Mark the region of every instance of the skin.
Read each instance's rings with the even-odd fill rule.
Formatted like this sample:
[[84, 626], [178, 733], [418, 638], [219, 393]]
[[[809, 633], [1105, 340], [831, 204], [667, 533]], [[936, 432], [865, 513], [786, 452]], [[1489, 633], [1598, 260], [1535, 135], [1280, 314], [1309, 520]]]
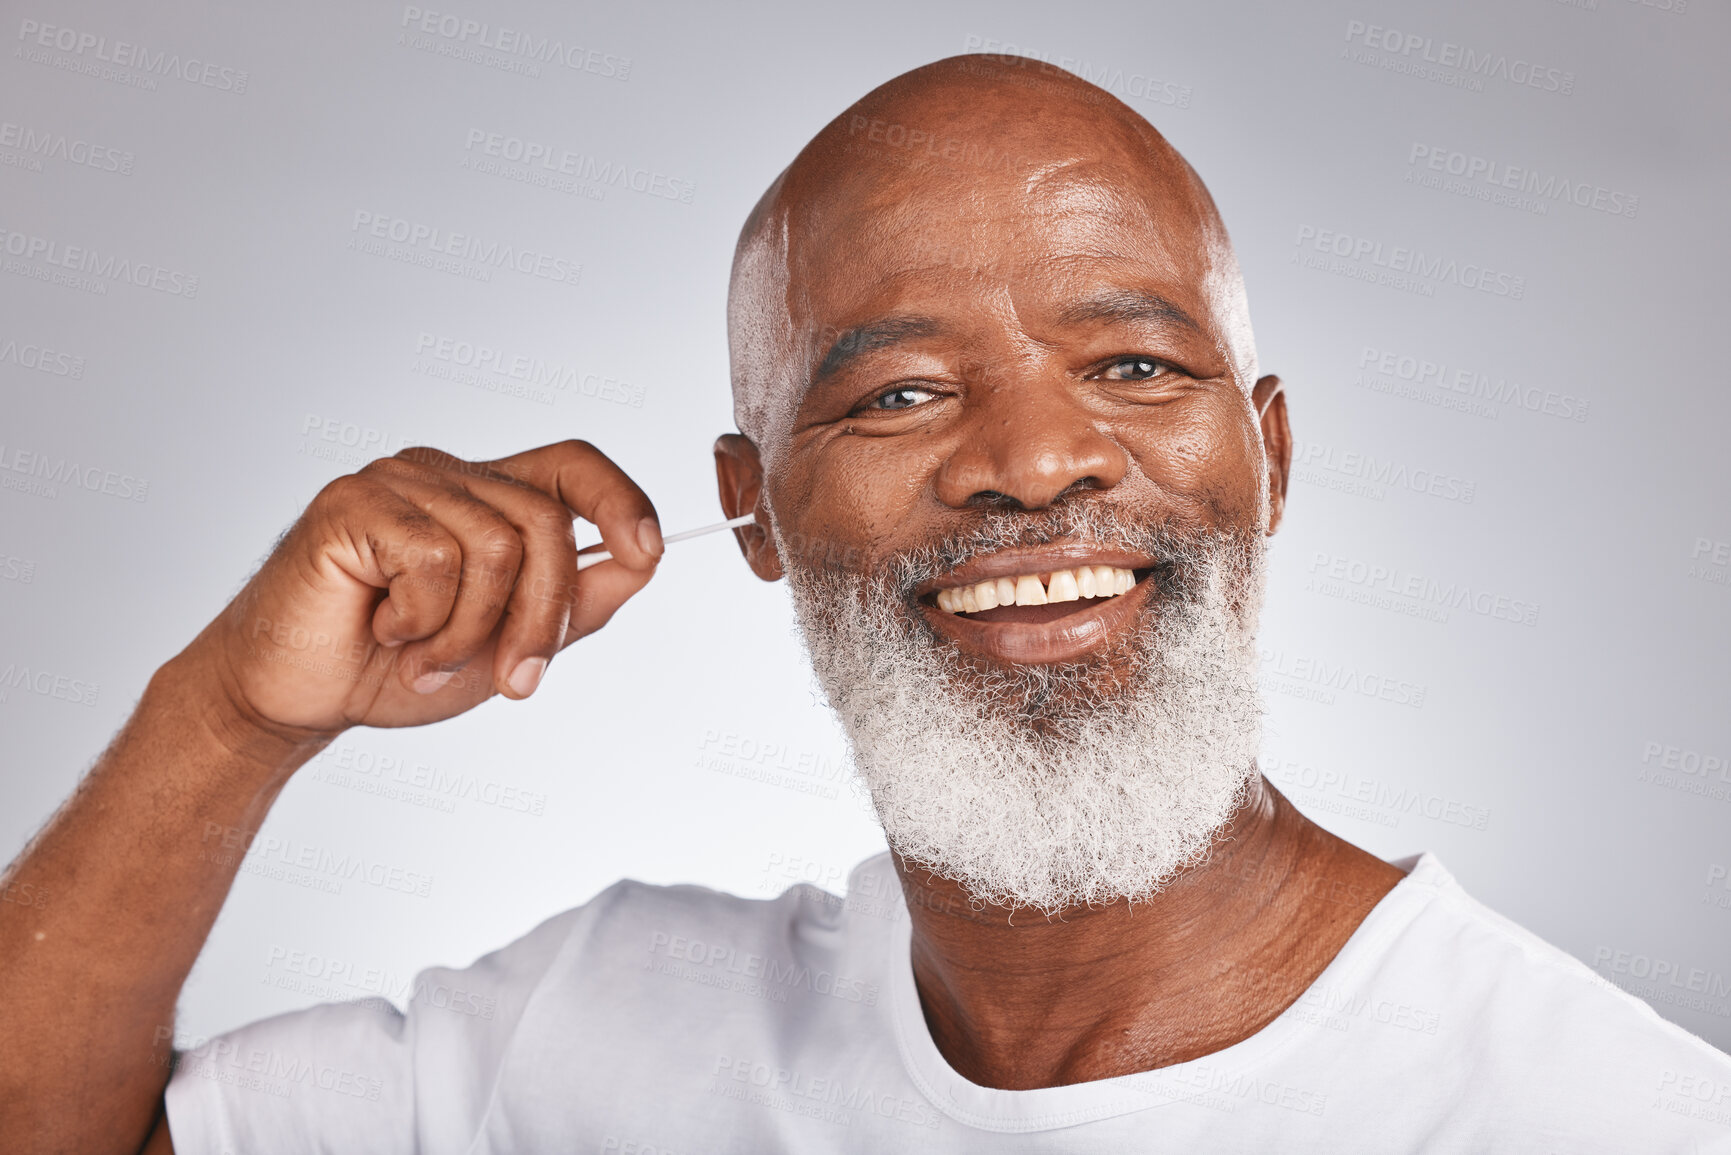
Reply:
[[[768, 581], [793, 562], [864, 568], [965, 525], [984, 508], [1040, 510], [1060, 501], [1110, 501], [1139, 517], [1257, 533], [1274, 532], [1283, 509], [1290, 442], [1280, 381], [1258, 375], [1235, 264], [1205, 190], [1156, 133], [1110, 97], [1052, 69], [1031, 78], [983, 58], [962, 58], [898, 77], [825, 130], [766, 196], [743, 237], [729, 306], [740, 433], [717, 441], [717, 477], [727, 514], [759, 513], [739, 537], [749, 564]], [[70, 798], [0, 880], [49, 897], [40, 907], [0, 903], [0, 1150], [103, 1152], [171, 1151], [162, 1109], [175, 1001], [232, 883], [241, 855], [212, 852], [256, 830], [291, 773], [351, 725], [422, 725], [461, 713], [493, 695], [525, 698], [561, 649], [603, 625], [652, 576], [662, 548], [653, 508], [638, 487], [593, 447], [570, 441], [487, 464], [414, 449], [328, 485], [232, 604], [151, 679], [136, 712]], [[972, 906], [954, 884], [898, 862], [914, 925], [913, 968], [933, 1039], [956, 1070], [984, 1086], [1034, 1088], [1140, 1071], [1205, 1054], [1251, 1035], [1299, 996], [1400, 873], [1307, 822], [1260, 777], [1207, 860], [1149, 902], [1064, 912], [1056, 918]], [[942, 639], [981, 663], [1088, 659], [1152, 593], [1140, 590], [1053, 621], [964, 622], [912, 601]], [[909, 166], [908, 149], [871, 140], [870, 121], [939, 127], [946, 138], [992, 143], [1015, 162], [999, 169], [963, 159]], [[839, 334], [876, 319], [914, 316], [934, 323], [856, 356], [816, 378]], [[575, 572], [573, 517], [594, 521], [615, 560]], [[1081, 560], [1061, 544], [983, 563], [1048, 568]], [[1126, 291], [1156, 294], [1190, 321], [1123, 309]], [[1120, 307], [1081, 318], [1076, 307], [1110, 290]]]
[[[1197, 528], [1273, 534], [1283, 512], [1291, 442], [1280, 380], [1257, 376], [1240, 287], [1213, 205], [1188, 167], [1136, 114], [1064, 73], [1030, 93], [1016, 69], [966, 59], [933, 65], [888, 84], [828, 126], [771, 191], [746, 231], [734, 286], [736, 312], [791, 317], [792, 324], [735, 355], [735, 364], [798, 397], [784, 428], [759, 427], [767, 453], [743, 435], [722, 437], [715, 452], [728, 514], [772, 506], [782, 539], [869, 568], [970, 525], [984, 508], [1041, 510], [1061, 501], [1107, 502], [1136, 518]], [[1147, 902], [1067, 911], [1049, 919], [999, 908], [974, 909], [957, 886], [908, 861], [897, 862], [912, 917], [915, 979], [936, 1046], [959, 1073], [984, 1086], [1025, 1090], [1133, 1073], [1201, 1056], [1249, 1037], [1294, 1002], [1402, 873], [1313, 825], [1258, 775], [1246, 803], [1222, 832], [1208, 861]], [[916, 589], [917, 609], [940, 637], [980, 663], [1073, 661], [1110, 653], [1107, 642], [1156, 596], [1148, 584], [1049, 622], [981, 622], [941, 611]], [[1026, 163], [995, 171], [963, 162], [910, 166], [880, 125], [941, 126], [949, 137], [985, 142]], [[1089, 563], [1136, 567], [1153, 562], [1061, 543], [984, 558], [934, 585]], [[834, 336], [891, 317], [932, 321], [823, 373]], [[770, 534], [752, 526], [740, 531], [745, 555], [762, 578], [776, 579], [786, 564]], [[1183, 313], [1116, 310], [1079, 317], [1078, 303], [1154, 295]]]

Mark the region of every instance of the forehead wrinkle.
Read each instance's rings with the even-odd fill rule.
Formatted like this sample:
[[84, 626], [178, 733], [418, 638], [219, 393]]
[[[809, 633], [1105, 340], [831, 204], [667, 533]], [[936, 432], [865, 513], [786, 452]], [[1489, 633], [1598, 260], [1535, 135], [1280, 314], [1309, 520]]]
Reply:
[[[910, 252], [903, 264], [940, 268], [956, 265], [955, 251], [970, 268], [953, 268], [956, 276], [999, 278], [1003, 273], [979, 234], [995, 225], [1022, 233], [1049, 228], [1054, 218], [1035, 206], [1074, 180], [1094, 187], [1070, 215], [1079, 222], [1127, 213], [1154, 219], [1135, 233], [1197, 275], [1185, 278], [1209, 336], [1247, 389], [1255, 377], [1255, 354], [1238, 266], [1211, 197], [1193, 169], [1147, 121], [1112, 95], [1058, 69], [1044, 69], [1039, 88], [1017, 84], [1018, 69], [986, 57], [954, 57], [912, 70], [881, 85], [838, 116], [810, 142], [761, 200], [741, 236], [740, 257], [778, 232], [775, 257], [752, 268], [745, 259], [735, 266], [740, 309], [730, 313], [736, 411], [752, 422], [748, 431], [766, 451], [803, 391], [805, 368], [819, 359], [814, 259], [837, 258], [809, 249], [849, 215], [861, 218], [852, 239], [878, 240], [878, 277], [887, 272], [881, 261], [913, 202], [936, 203], [955, 225], [931, 243], [951, 247], [952, 253], [935, 261]], [[930, 133], [939, 146], [960, 144], [961, 153], [899, 149], [895, 142], [852, 131], [866, 119]], [[766, 264], [779, 264], [774, 287], [754, 281]], [[783, 313], [780, 324], [750, 317], [766, 306]], [[1092, 171], [1108, 180], [1078, 180]], [[1077, 251], [1108, 246], [1076, 244]]]
[[813, 383], [820, 382], [836, 373], [853, 361], [871, 352], [901, 343], [909, 339], [937, 335], [944, 327], [933, 318], [920, 316], [890, 316], [855, 326], [843, 332], [828, 349], [813, 375]]
[[1201, 332], [1202, 328], [1184, 309], [1156, 293], [1141, 289], [1106, 289], [1090, 298], [1067, 307], [1059, 315], [1059, 324], [1078, 325], [1094, 321], [1128, 322], [1149, 321], [1174, 324], [1195, 332]]

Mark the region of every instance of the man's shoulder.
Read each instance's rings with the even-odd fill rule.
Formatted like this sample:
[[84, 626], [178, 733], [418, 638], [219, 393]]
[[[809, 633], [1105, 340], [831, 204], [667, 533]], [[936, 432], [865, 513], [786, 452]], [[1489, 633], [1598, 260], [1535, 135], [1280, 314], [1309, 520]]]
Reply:
[[678, 938], [684, 950], [694, 939], [721, 946], [762, 939], [820, 941], [828, 934], [840, 934], [848, 924], [861, 922], [861, 914], [883, 915], [868, 922], [890, 921], [899, 902], [899, 887], [891, 895], [883, 879], [894, 880], [885, 853], [864, 860], [851, 872], [846, 889], [840, 894], [809, 882], [793, 881], [778, 893], [752, 897], [691, 883], [659, 884], [623, 877], [587, 902], [549, 921], [563, 924], [563, 938], [586, 941], [591, 947], [639, 940], [654, 951], [669, 946]]
[[1726, 1097], [1731, 1098], [1731, 1057], [1658, 1014], [1650, 1005], [1606, 980], [1580, 960], [1471, 896], [1432, 855], [1421, 855], [1404, 884], [1420, 905], [1393, 955], [1402, 970], [1414, 971], [1458, 1021], [1449, 1026], [1479, 1036], [1503, 1061], [1491, 1065], [1506, 1068], [1532, 1061], [1535, 1078], [1547, 1071], [1592, 1082], [1591, 1072], [1652, 1079], [1654, 1093], [1668, 1072], [1692, 1071], [1724, 1084]]
[[806, 905], [821, 911], [845, 911], [849, 906], [848, 897], [863, 889], [874, 889], [880, 876], [895, 877], [887, 864], [889, 857], [886, 851], [863, 860], [850, 873], [846, 884], [833, 890], [799, 878], [794, 871], [784, 877], [766, 876], [760, 895], [750, 896], [694, 883], [651, 883], [626, 876], [604, 889], [577, 911], [593, 907], [612, 916], [631, 915], [644, 911], [677, 911], [724, 922], [735, 919], [782, 918], [797, 914], [810, 918]]

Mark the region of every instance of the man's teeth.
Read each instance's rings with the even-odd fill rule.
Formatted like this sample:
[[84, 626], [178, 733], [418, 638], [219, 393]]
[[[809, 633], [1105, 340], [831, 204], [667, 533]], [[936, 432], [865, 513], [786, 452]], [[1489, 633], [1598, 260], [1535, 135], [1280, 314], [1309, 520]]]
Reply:
[[991, 579], [969, 586], [940, 589], [935, 596], [938, 608], [951, 613], [974, 613], [1003, 606], [1034, 605], [1116, 596], [1126, 592], [1136, 583], [1132, 570], [1106, 566], [1085, 566], [1051, 572], [1043, 584], [1038, 574]]

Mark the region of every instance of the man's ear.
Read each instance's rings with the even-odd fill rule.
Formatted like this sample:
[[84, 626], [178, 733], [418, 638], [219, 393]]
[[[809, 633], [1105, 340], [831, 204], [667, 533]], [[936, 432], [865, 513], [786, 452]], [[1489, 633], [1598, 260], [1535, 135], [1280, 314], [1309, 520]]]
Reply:
[[734, 528], [743, 555], [752, 569], [762, 580], [773, 582], [783, 577], [782, 565], [770, 531], [767, 509], [763, 502], [763, 469], [758, 448], [747, 436], [732, 433], [720, 435], [715, 443], [714, 452], [721, 505], [728, 519], [756, 512], [757, 523]]
[[1278, 376], [1268, 375], [1260, 378], [1253, 387], [1252, 402], [1258, 415], [1266, 457], [1269, 482], [1269, 522], [1267, 532], [1273, 535], [1281, 521], [1286, 500], [1292, 449], [1284, 389]]

